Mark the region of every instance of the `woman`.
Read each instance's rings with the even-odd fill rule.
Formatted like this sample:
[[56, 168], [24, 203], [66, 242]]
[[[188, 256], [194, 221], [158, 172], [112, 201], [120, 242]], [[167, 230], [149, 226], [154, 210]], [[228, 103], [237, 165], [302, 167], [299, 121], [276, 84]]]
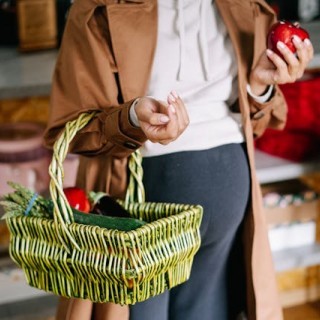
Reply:
[[72, 144], [71, 151], [82, 155], [77, 184], [89, 190], [104, 190], [117, 197], [122, 197], [125, 192], [127, 157], [140, 146], [143, 155], [144, 181], [148, 201], [197, 203], [204, 206], [204, 215], [201, 227], [202, 245], [195, 258], [190, 279], [185, 283], [161, 295], [128, 308], [110, 304], [98, 304], [76, 299], [62, 300], [57, 319], [157, 319], [162, 320], [235, 319], [241, 315], [251, 320], [278, 320], [282, 318], [268, 241], [266, 224], [263, 216], [259, 186], [255, 173], [253, 139], [262, 134], [266, 127], [283, 128], [286, 118], [286, 104], [276, 84], [292, 82], [301, 77], [313, 54], [312, 44], [307, 40], [303, 42], [298, 38], [293, 39], [298, 52], [296, 57], [281, 42], [277, 45], [284, 58], [265, 48], [266, 35], [275, 18], [273, 11], [263, 0], [132, 0], [124, 1], [76, 0], [71, 9], [54, 75], [51, 114], [45, 138], [48, 146], [52, 146], [66, 122], [77, 117], [82, 112], [98, 110], [98, 116], [77, 135]]

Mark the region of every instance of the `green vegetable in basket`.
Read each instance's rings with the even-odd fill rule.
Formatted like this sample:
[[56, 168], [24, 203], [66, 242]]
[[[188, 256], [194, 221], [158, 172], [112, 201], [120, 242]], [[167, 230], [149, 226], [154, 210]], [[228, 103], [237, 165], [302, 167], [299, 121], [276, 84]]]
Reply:
[[52, 213], [52, 208], [50, 211], [51, 206], [50, 201], [19, 184], [12, 182], [8, 182], [8, 185], [12, 187], [15, 191], [4, 196], [2, 201], [0, 203], [4, 208], [5, 214], [2, 219], [18, 216], [27, 216], [47, 218], [53, 218]]
[[134, 230], [146, 224], [146, 222], [138, 219], [133, 218], [115, 217], [105, 216], [93, 214], [89, 214], [83, 213], [72, 208], [75, 222], [86, 225], [98, 226], [103, 228], [110, 229], [116, 229], [122, 231], [129, 231]]
[[[40, 195], [31, 191], [28, 189], [16, 183], [8, 182], [8, 183], [15, 191], [4, 196], [4, 199], [0, 203], [4, 208], [5, 214], [2, 219], [19, 216], [26, 216], [44, 218], [53, 219], [53, 203], [51, 199], [47, 199]], [[104, 216], [93, 214], [83, 213], [73, 208], [72, 209], [75, 222], [80, 224], [96, 226], [108, 229], [115, 229], [121, 231], [127, 231], [134, 230], [146, 224], [144, 221], [133, 218], [124, 218]]]

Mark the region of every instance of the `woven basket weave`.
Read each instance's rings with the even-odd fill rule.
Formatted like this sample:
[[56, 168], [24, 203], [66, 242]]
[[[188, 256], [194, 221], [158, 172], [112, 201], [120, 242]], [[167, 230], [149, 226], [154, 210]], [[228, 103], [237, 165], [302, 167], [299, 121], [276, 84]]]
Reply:
[[200, 235], [199, 231], [202, 215], [202, 207], [197, 205], [154, 203], [145, 203], [142, 182], [141, 156], [136, 151], [129, 160], [130, 180], [125, 201], [122, 203], [134, 218], [142, 219], [148, 223], [138, 229], [126, 232], [79, 224], [74, 222], [72, 211], [63, 192], [63, 162], [67, 154], [69, 145], [75, 134], [85, 126], [95, 115], [94, 113], [83, 113], [77, 119], [68, 123], [60, 137], [55, 144], [53, 157], [49, 170], [51, 177], [50, 192], [54, 205], [54, 220], [32, 217], [16, 217], [6, 219], [11, 234], [10, 249], [11, 258], [24, 270], [29, 285], [61, 296], [88, 299], [94, 302], [112, 302], [120, 304], [134, 304], [159, 294], [187, 280], [189, 277], [194, 256], [200, 245]]

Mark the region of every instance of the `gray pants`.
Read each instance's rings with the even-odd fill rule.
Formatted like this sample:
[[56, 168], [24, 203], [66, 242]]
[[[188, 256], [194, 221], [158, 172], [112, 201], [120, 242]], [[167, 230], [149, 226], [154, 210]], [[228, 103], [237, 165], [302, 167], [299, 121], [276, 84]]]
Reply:
[[241, 240], [239, 235], [241, 231], [241, 224], [249, 200], [250, 188], [249, 168], [244, 145], [238, 144], [231, 144], [207, 150], [191, 152], [182, 152], [161, 156], [147, 158], [143, 159], [144, 173], [144, 184], [146, 191], [146, 200], [154, 202], [167, 202], [201, 204], [205, 210], [200, 230], [202, 242], [201, 247], [194, 259], [191, 275], [188, 281], [160, 295], [130, 307], [130, 320], [217, 320], [236, 319], [236, 315], [245, 309], [245, 299], [246, 295]]

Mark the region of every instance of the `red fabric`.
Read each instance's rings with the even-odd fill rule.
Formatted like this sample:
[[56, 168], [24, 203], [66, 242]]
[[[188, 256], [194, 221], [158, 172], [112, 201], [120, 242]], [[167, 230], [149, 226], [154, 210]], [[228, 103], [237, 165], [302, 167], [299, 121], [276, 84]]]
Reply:
[[300, 162], [312, 157], [315, 154], [320, 152], [320, 75], [306, 80], [300, 81], [290, 84], [281, 85], [280, 87], [285, 97], [288, 104], [288, 119], [284, 130], [280, 131], [267, 129], [263, 136], [256, 140], [255, 144], [257, 148], [267, 153], [287, 159]]
[[320, 139], [317, 140], [314, 136], [305, 133], [284, 131], [278, 131], [270, 129], [264, 133], [263, 137], [256, 141], [256, 148], [272, 155], [297, 162], [300, 162], [312, 157], [312, 156], [316, 154], [319, 148]]

